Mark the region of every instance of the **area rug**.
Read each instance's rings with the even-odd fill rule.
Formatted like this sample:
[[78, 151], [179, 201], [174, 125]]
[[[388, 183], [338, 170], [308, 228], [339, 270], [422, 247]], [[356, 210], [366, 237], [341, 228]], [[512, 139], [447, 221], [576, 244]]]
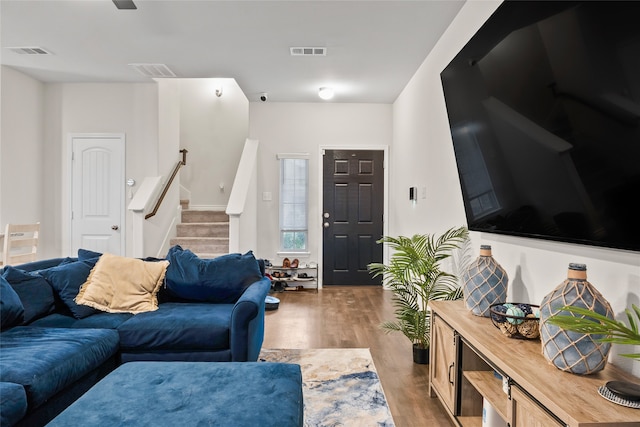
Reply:
[[259, 360], [266, 362], [274, 362], [295, 363], [301, 366], [303, 389], [305, 426], [312, 427], [394, 427], [394, 423], [375, 367], [368, 348], [357, 348], [353, 349], [262, 349]]

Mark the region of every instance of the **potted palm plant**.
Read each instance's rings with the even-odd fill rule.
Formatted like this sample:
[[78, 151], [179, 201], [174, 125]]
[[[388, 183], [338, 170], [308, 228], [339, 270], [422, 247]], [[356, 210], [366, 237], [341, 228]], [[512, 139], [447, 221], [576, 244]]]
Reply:
[[442, 261], [451, 256], [453, 250], [458, 248], [469, 239], [467, 227], [453, 227], [439, 236], [431, 234], [417, 234], [411, 237], [401, 236], [397, 237], [385, 236], [377, 242], [388, 245], [393, 252], [388, 265], [380, 263], [369, 264], [368, 268], [373, 277], [382, 276], [383, 285], [393, 292], [392, 302], [395, 310], [396, 320], [383, 322], [380, 326], [387, 332], [401, 332], [413, 343], [414, 363], [428, 363], [430, 340], [430, 315], [429, 300], [453, 300], [462, 298], [462, 289], [455, 274], [442, 270]]

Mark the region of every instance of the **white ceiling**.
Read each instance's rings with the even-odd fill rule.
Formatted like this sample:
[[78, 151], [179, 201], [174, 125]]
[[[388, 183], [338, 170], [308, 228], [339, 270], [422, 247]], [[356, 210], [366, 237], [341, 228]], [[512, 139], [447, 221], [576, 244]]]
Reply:
[[[257, 101], [261, 92], [267, 92], [269, 102], [321, 102], [316, 93], [320, 86], [333, 86], [337, 96], [330, 102], [392, 103], [423, 61], [462, 6], [465, 0], [361, 1], [293, 1], [135, 0], [138, 10], [118, 10], [111, 0], [0, 0], [0, 58], [2, 63], [44, 82], [150, 82], [150, 78], [140, 75], [128, 63], [165, 63], [179, 78], [235, 78], [250, 101]], [[327, 47], [327, 55], [315, 57], [290, 57], [289, 48], [295, 46]], [[7, 47], [42, 47], [52, 55], [27, 55], [14, 53]]]

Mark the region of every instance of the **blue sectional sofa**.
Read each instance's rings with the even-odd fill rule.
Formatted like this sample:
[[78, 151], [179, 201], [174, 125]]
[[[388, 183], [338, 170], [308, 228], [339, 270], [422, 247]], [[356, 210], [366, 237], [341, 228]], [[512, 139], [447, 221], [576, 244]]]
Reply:
[[102, 378], [122, 363], [132, 361], [244, 362], [257, 360], [264, 335], [264, 302], [270, 288], [270, 281], [264, 275], [264, 263], [251, 253], [225, 255], [212, 260], [204, 260], [176, 245], [171, 248], [165, 259], [136, 259], [80, 250], [77, 258], [56, 258], [0, 269], [0, 304], [2, 331], [0, 337], [0, 426], [34, 426], [46, 424]]

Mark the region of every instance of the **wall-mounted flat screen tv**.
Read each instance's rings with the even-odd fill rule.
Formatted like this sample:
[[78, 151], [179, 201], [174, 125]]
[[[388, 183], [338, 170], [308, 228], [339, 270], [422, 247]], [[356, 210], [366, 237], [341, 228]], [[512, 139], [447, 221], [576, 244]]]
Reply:
[[640, 1], [512, 1], [506, 0], [442, 72], [441, 76], [468, 224], [470, 230], [640, 251], [640, 113]]

